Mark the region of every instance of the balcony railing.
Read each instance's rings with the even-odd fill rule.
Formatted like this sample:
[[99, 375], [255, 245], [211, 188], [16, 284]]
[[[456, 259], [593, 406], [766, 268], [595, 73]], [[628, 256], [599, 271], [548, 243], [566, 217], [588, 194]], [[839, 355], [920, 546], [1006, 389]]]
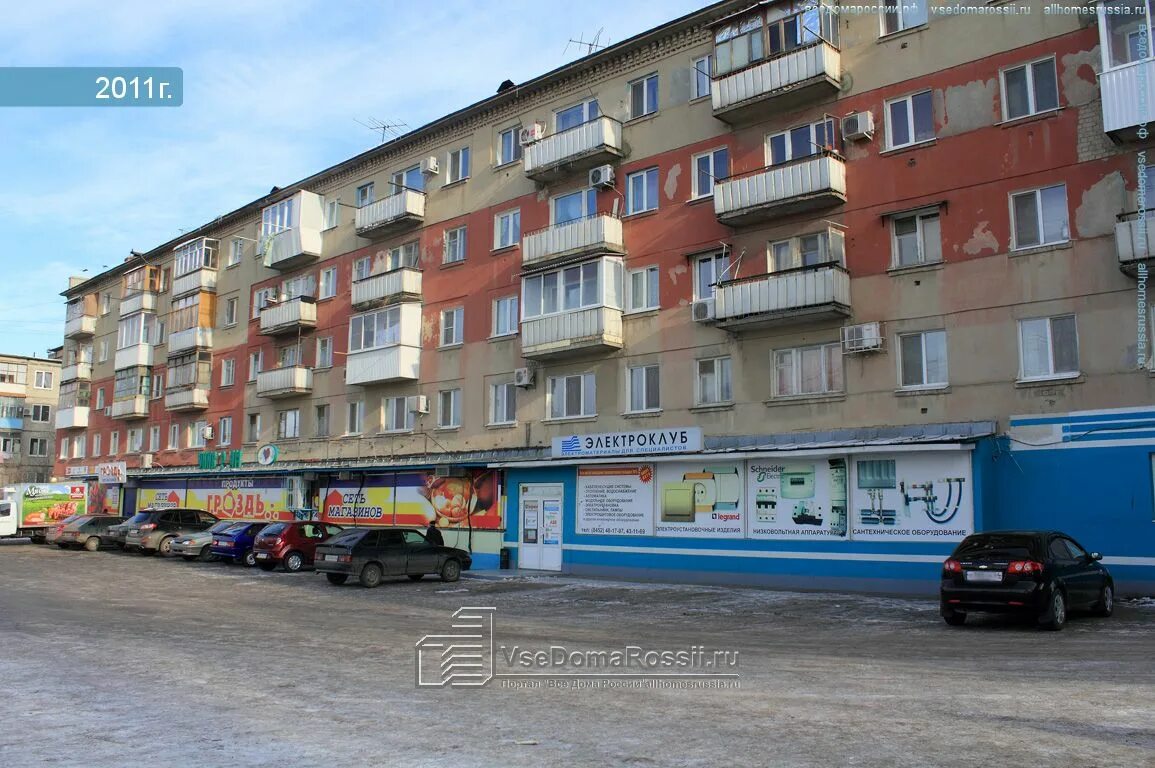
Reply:
[[78, 362], [70, 365], [63, 366], [61, 370], [61, 382], [76, 381], [76, 380], [85, 381], [91, 380], [92, 374], [92, 367], [90, 362]]
[[67, 320], [64, 334], [65, 338], [81, 338], [94, 336], [96, 323], [95, 315], [83, 314]]
[[355, 308], [362, 309], [406, 299], [420, 299], [422, 292], [422, 272], [414, 267], [403, 267], [354, 281], [352, 285], [352, 304]]
[[1098, 77], [1102, 96], [1103, 122], [1104, 131], [1109, 134], [1119, 134], [1126, 139], [1139, 138], [1135, 135], [1140, 125], [1155, 123], [1155, 58], [1147, 58], [1105, 71]]
[[19, 431], [24, 429], [24, 420], [22, 416], [18, 415], [11, 416], [0, 416], [0, 430], [11, 431]]
[[213, 343], [213, 328], [195, 327], [170, 333], [167, 340], [167, 347], [168, 355], [172, 356], [178, 353], [200, 348], [205, 349], [211, 348]]
[[171, 293], [174, 298], [189, 294], [201, 292], [216, 292], [218, 272], [214, 269], [202, 268], [173, 279]]
[[601, 253], [625, 254], [621, 220], [608, 214], [601, 214], [548, 227], [525, 235], [522, 242], [523, 266], [542, 265], [561, 259]]
[[86, 406], [82, 407], [78, 406], [62, 408], [57, 410], [55, 423], [56, 429], [75, 429], [88, 428], [90, 408]]
[[348, 354], [346, 358], [346, 385], [363, 385], [401, 381], [416, 381], [419, 377], [420, 348], [416, 346], [396, 345], [388, 347], [380, 348]]
[[257, 396], [272, 398], [286, 397], [311, 393], [313, 386], [313, 369], [302, 366], [292, 366], [259, 372], [257, 380]]
[[711, 90], [714, 115], [725, 122], [733, 124], [760, 119], [770, 110], [778, 110], [837, 93], [841, 79], [840, 52], [835, 46], [821, 40], [816, 43], [749, 66], [741, 70], [721, 76], [713, 80]]
[[269, 237], [263, 244], [264, 264], [268, 267], [280, 270], [291, 270], [320, 258], [322, 251], [322, 236], [320, 228], [310, 228], [294, 227], [279, 232]]
[[620, 158], [624, 155], [621, 123], [609, 117], [601, 116], [577, 126], [555, 133], [527, 146], [523, 155], [523, 166], [526, 176], [532, 179], [542, 181], [559, 178], [570, 173], [577, 173]]
[[155, 311], [157, 304], [157, 293], [151, 291], [146, 290], [142, 291], [135, 291], [127, 295], [122, 298], [119, 307], [119, 317], [125, 317], [141, 311]]
[[527, 358], [545, 359], [569, 355], [621, 349], [623, 344], [622, 310], [600, 305], [599, 307], [571, 311], [524, 320], [521, 325], [522, 345], [522, 355]]
[[1115, 230], [1116, 249], [1120, 268], [1129, 273], [1138, 272], [1138, 264], [1155, 258], [1155, 210], [1142, 213], [1125, 214], [1116, 225]]
[[167, 389], [165, 393], [165, 408], [169, 411], [197, 411], [207, 409], [209, 405], [209, 391], [207, 386], [186, 387]]
[[385, 237], [422, 223], [425, 215], [425, 193], [416, 190], [404, 189], [394, 194], [357, 209], [355, 217], [356, 232], [360, 237]]
[[715, 316], [719, 326], [729, 328], [760, 325], [770, 323], [845, 316], [850, 315], [850, 281], [848, 272], [839, 264], [829, 263], [721, 282], [715, 289]]
[[316, 328], [317, 320], [315, 298], [301, 296], [262, 309], [260, 313], [260, 334], [274, 335]]
[[14, 396], [22, 396], [26, 394], [27, 385], [22, 383], [8, 382], [0, 382], [0, 396], [5, 396], [9, 395]]
[[845, 163], [841, 157], [830, 151], [815, 156], [750, 172], [718, 182], [714, 187], [714, 210], [720, 222], [733, 226], [759, 222], [776, 216], [835, 205], [845, 201]]
[[151, 367], [153, 363], [153, 345], [146, 343], [139, 343], [116, 351], [114, 359], [114, 366], [116, 370], [121, 370], [134, 367]]
[[137, 395], [132, 397], [115, 400], [111, 406], [111, 414], [112, 418], [121, 419], [136, 419], [148, 417], [148, 398], [144, 395]]

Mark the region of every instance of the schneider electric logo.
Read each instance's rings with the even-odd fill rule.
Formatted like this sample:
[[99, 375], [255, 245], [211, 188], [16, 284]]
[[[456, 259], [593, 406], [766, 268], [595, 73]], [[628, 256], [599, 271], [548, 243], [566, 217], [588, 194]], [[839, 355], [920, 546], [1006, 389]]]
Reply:
[[697, 645], [667, 648], [647, 648], [633, 644], [611, 649], [577, 649], [558, 644], [543, 646], [502, 645], [496, 642], [494, 628], [495, 607], [463, 607], [452, 614], [451, 632], [427, 635], [416, 643], [415, 673], [417, 687], [481, 687], [494, 683], [503, 688], [738, 688], [739, 652]]

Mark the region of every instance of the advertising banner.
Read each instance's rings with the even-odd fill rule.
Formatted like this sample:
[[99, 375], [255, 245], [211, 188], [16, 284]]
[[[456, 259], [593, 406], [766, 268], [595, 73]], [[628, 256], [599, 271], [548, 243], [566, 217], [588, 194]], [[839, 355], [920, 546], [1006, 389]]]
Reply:
[[321, 502], [322, 520], [335, 523], [352, 523], [425, 527], [433, 519], [442, 528], [471, 528], [479, 530], [500, 530], [502, 525], [499, 503], [497, 475], [490, 470], [471, 470], [463, 476], [439, 477], [432, 472], [422, 471], [377, 475], [333, 483], [323, 488]]
[[860, 540], [891, 541], [958, 541], [974, 531], [973, 486], [969, 452], [933, 453], [914, 454], [869, 455], [854, 458], [851, 514], [854, 538]]
[[294, 519], [294, 513], [288, 509], [288, 492], [284, 478], [242, 478], [192, 479], [188, 481], [185, 505], [191, 508], [204, 510], [222, 519], [276, 520], [289, 521]]
[[743, 538], [745, 529], [743, 517], [744, 505], [743, 492], [745, 469], [745, 462], [718, 462], [704, 461], [700, 463], [674, 463], [657, 465], [657, 517], [654, 528], [657, 535], [679, 537], [722, 537]]
[[181, 507], [185, 506], [185, 482], [177, 484], [171, 481], [165, 484], [142, 482], [137, 491], [137, 510], [150, 509], [164, 509]]
[[49, 525], [75, 514], [85, 514], [87, 507], [87, 487], [82, 483], [73, 484], [35, 484], [21, 486], [21, 526], [31, 527]]
[[791, 460], [772, 459], [747, 461], [747, 496], [749, 508], [749, 538], [804, 539], [844, 538], [847, 533], [847, 506], [846, 463], [844, 458]]
[[104, 484], [97, 482], [88, 483], [87, 509], [93, 514], [121, 515], [120, 502], [120, 486]]
[[576, 532], [580, 534], [623, 535], [654, 535], [654, 473], [652, 465], [634, 466], [592, 466], [579, 468], [577, 476], [577, 509]]

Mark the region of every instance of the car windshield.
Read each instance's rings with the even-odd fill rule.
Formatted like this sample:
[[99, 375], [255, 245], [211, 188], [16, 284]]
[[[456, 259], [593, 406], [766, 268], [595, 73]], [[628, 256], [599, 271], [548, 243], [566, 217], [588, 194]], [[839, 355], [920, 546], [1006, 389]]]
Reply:
[[286, 530], [287, 525], [283, 523], [277, 523], [266, 526], [261, 532], [262, 536], [271, 536], [280, 534]]
[[1034, 538], [1026, 535], [985, 534], [971, 537], [962, 542], [954, 553], [954, 557], [976, 560], [986, 559], [990, 560], [999, 559], [1028, 559], [1033, 557], [1032, 553]]
[[125, 522], [125, 524], [133, 524], [140, 523], [144, 522], [149, 519], [149, 513], [143, 512], [138, 512]]
[[327, 541], [326, 544], [346, 545], [354, 543], [362, 537], [367, 531], [364, 529], [348, 529], [338, 533]]
[[244, 531], [250, 524], [248, 523], [233, 523], [223, 530], [222, 533], [232, 535], [237, 535]]
[[215, 533], [221, 533], [232, 527], [237, 525], [236, 521], [229, 520], [225, 521], [222, 521], [215, 524], [210, 528], [210, 532]]

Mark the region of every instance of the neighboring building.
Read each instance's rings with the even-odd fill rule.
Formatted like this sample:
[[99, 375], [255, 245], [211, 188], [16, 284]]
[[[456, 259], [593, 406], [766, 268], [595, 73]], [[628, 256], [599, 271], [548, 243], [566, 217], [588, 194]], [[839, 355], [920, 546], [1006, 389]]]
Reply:
[[36, 483], [47, 482], [53, 474], [55, 431], [53, 420], [56, 411], [61, 373], [61, 362], [57, 360], [0, 354], [0, 487], [20, 483]]
[[[1043, 1], [1002, 4], [1002, 15], [934, 15], [923, 0], [909, 0], [885, 13], [860, 15], [798, 2], [720, 2], [500, 93], [259, 200], [69, 289], [65, 352], [92, 365], [62, 389], [59, 473], [113, 459], [129, 463], [125, 502], [221, 497], [240, 481], [275, 507], [359, 506], [389, 521], [391, 503], [437, 486], [433, 472], [496, 482], [506, 506], [493, 531], [468, 531], [484, 565], [505, 545], [520, 566], [606, 573], [645, 567], [678, 577], [814, 585], [850, 577], [858, 584], [934, 586], [937, 565], [966, 530], [1015, 525], [1058, 525], [1106, 550], [1126, 585], [1155, 584], [1152, 538], [1152, 367], [1136, 343], [1138, 279], [1154, 232], [1137, 196], [1150, 175], [1138, 170], [1135, 139], [1155, 100], [1137, 96], [1152, 55], [1131, 43], [1148, 16], [1045, 14]], [[1104, 440], [1082, 440], [1086, 426], [1113, 419], [1112, 461], [1100, 466]], [[1067, 423], [1054, 450], [1036, 450], [1033, 426]], [[212, 451], [241, 451], [240, 466], [214, 470]], [[1023, 495], [1021, 488], [1066, 488], [1063, 497]], [[1067, 489], [1089, 464], [1106, 471]], [[631, 434], [594, 442], [581, 435]]]

